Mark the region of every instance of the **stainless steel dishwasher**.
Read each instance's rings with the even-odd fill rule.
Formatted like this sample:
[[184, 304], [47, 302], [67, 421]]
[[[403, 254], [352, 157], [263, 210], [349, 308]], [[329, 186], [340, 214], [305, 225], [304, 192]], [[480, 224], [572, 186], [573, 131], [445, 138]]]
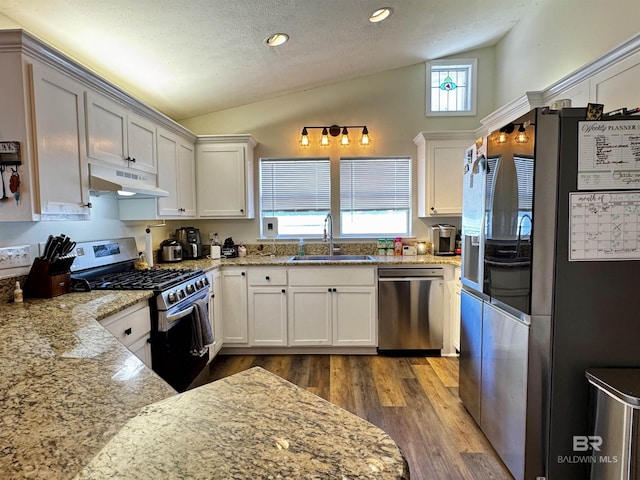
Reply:
[[378, 351], [413, 351], [438, 350], [443, 349], [444, 270], [440, 267], [379, 267], [378, 272]]

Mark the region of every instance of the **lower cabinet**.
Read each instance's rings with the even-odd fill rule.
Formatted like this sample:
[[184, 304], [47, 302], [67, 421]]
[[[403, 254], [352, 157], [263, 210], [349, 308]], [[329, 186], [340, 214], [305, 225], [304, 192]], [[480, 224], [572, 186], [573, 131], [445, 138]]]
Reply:
[[290, 270], [289, 281], [289, 346], [319, 346], [323, 345], [342, 346], [377, 346], [375, 269], [371, 267], [298, 267]]
[[227, 267], [222, 270], [221, 275], [222, 304], [221, 308], [222, 314], [222, 322], [223, 344], [231, 344], [248, 345], [248, 303], [247, 280], [247, 269], [238, 267]]
[[214, 336], [214, 345], [209, 348], [209, 360], [213, 359], [221, 349], [223, 344], [222, 294], [221, 281], [221, 274], [219, 270], [207, 272], [207, 278], [210, 285], [209, 314], [209, 318]]
[[251, 346], [287, 346], [287, 299], [285, 287], [249, 287], [249, 342]]
[[100, 321], [102, 325], [147, 366], [151, 369], [150, 321], [150, 309], [147, 302], [143, 301]]

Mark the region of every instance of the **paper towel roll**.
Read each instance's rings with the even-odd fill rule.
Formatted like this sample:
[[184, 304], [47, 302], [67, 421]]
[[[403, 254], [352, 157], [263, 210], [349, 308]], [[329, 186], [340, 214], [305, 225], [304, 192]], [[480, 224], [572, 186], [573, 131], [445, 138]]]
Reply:
[[148, 227], [146, 230], [145, 239], [145, 253], [149, 267], [153, 267], [154, 263], [153, 261], [153, 257], [152, 238], [151, 231]]

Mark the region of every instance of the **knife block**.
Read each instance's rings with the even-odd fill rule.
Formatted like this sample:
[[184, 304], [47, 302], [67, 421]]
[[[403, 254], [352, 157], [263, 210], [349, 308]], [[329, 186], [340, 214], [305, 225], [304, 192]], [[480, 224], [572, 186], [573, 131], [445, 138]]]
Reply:
[[70, 292], [71, 280], [69, 271], [62, 273], [56, 273], [52, 274], [52, 272], [59, 272], [59, 267], [56, 269], [58, 262], [52, 263], [37, 257], [34, 261], [27, 278], [23, 287], [24, 295], [27, 298], [52, 298]]

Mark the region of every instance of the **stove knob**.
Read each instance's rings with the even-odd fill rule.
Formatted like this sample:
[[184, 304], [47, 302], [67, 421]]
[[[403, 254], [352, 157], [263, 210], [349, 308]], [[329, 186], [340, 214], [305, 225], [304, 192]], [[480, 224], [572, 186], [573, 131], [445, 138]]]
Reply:
[[172, 304], [176, 302], [178, 300], [177, 296], [175, 292], [170, 292], [167, 298], [168, 302], [168, 303]]
[[207, 277], [204, 277], [202, 280], [204, 285], [207, 286], [210, 284], [210, 283]]
[[187, 296], [186, 295], [183, 289], [179, 290], [178, 289], [177, 294], [179, 299], [183, 299]]
[[194, 293], [196, 289], [194, 285], [195, 284], [190, 284], [186, 286], [186, 291], [188, 295], [190, 295]]
[[197, 289], [199, 290], [205, 287], [204, 283], [202, 279], [195, 281], [196, 290]]

